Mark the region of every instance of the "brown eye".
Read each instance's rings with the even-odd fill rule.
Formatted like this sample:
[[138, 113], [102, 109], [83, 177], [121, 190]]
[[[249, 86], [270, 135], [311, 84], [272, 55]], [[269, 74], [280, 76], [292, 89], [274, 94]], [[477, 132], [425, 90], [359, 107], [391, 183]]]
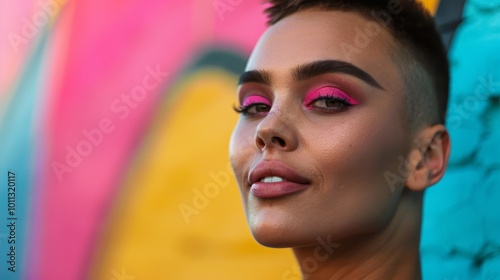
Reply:
[[340, 108], [338, 109], [343, 108], [347, 105], [345, 100], [343, 100], [335, 98], [322, 98], [317, 100], [312, 103], [314, 107], [319, 108], [333, 108], [331, 109]]
[[249, 114], [262, 113], [269, 112], [270, 108], [270, 106], [266, 104], [260, 103], [258, 103], [256, 104], [251, 105], [247, 108], [246, 113]]
[[343, 105], [343, 103], [337, 100], [325, 100], [325, 105], [328, 107], [339, 107]]
[[234, 110], [239, 113], [246, 117], [251, 117], [260, 115], [269, 112], [271, 107], [270, 105], [262, 103], [253, 103], [255, 104], [250, 104], [245, 106], [241, 106], [237, 108], [235, 106]]

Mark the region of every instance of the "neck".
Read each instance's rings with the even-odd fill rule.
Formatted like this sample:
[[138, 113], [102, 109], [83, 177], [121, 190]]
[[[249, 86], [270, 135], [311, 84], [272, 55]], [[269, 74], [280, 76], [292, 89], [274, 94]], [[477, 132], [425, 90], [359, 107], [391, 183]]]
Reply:
[[386, 227], [375, 233], [345, 240], [335, 241], [324, 239], [314, 246], [295, 248], [293, 250], [299, 264], [305, 280], [327, 279], [331, 280], [340, 279], [389, 279], [421, 280], [419, 249], [422, 193], [403, 191], [400, 204], [395, 214]]

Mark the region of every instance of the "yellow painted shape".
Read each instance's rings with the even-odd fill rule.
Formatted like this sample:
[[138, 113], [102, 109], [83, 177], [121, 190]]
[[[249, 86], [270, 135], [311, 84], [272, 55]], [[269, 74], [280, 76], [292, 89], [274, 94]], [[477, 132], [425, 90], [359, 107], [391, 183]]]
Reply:
[[439, 2], [439, 0], [418, 0], [423, 3], [426, 8], [434, 15], [436, 13]]
[[[125, 183], [122, 195], [112, 212], [108, 227], [100, 241], [100, 248], [93, 261], [90, 279], [116, 279], [117, 275], [124, 274], [147, 280], [182, 279], [232, 279], [298, 279], [297, 268], [290, 249], [271, 249], [263, 247], [254, 241], [247, 226], [238, 189], [228, 164], [228, 144], [230, 135], [238, 117], [230, 107], [236, 103], [236, 77], [220, 70], [206, 69], [188, 77], [171, 92], [162, 112], [156, 119], [139, 155]], [[196, 192], [208, 194], [207, 205], [194, 205], [193, 199], [197, 196]], [[197, 213], [185, 219], [178, 208], [182, 205], [193, 207]], [[209, 174], [220, 176], [220, 181]]]

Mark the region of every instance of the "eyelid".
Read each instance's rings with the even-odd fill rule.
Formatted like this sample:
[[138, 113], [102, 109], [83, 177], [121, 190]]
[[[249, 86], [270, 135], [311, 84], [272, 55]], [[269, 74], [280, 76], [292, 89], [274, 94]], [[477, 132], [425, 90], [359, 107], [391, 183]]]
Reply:
[[346, 93], [340, 89], [332, 86], [324, 86], [319, 88], [315, 89], [312, 90], [307, 93], [304, 99], [304, 103], [307, 107], [308, 106], [319, 98], [322, 97], [327, 97], [325, 96], [342, 99], [346, 101], [352, 105], [356, 105], [360, 103], [359, 102]]
[[262, 103], [267, 105], [270, 106], [272, 105], [270, 101], [266, 98], [262, 96], [258, 95], [252, 95], [245, 97], [242, 103], [243, 108], [244, 107], [254, 104]]

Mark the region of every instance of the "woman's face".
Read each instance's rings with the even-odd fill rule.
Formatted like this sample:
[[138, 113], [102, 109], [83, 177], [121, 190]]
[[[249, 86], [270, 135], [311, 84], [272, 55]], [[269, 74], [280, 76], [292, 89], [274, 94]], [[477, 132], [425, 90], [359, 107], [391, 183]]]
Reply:
[[355, 13], [309, 9], [289, 16], [268, 29], [255, 47], [247, 66], [248, 73], [241, 76], [238, 97], [243, 112], [231, 138], [230, 158], [240, 189], [249, 225], [256, 240], [264, 245], [274, 247], [294, 247], [312, 245], [319, 236], [331, 236], [336, 240], [372, 233], [384, 227], [397, 210], [403, 183], [393, 187], [387, 177], [389, 173], [398, 175], [398, 168], [408, 153], [411, 140], [404, 126], [404, 98], [402, 77], [391, 56], [394, 49], [394, 38], [377, 23], [369, 21]]

